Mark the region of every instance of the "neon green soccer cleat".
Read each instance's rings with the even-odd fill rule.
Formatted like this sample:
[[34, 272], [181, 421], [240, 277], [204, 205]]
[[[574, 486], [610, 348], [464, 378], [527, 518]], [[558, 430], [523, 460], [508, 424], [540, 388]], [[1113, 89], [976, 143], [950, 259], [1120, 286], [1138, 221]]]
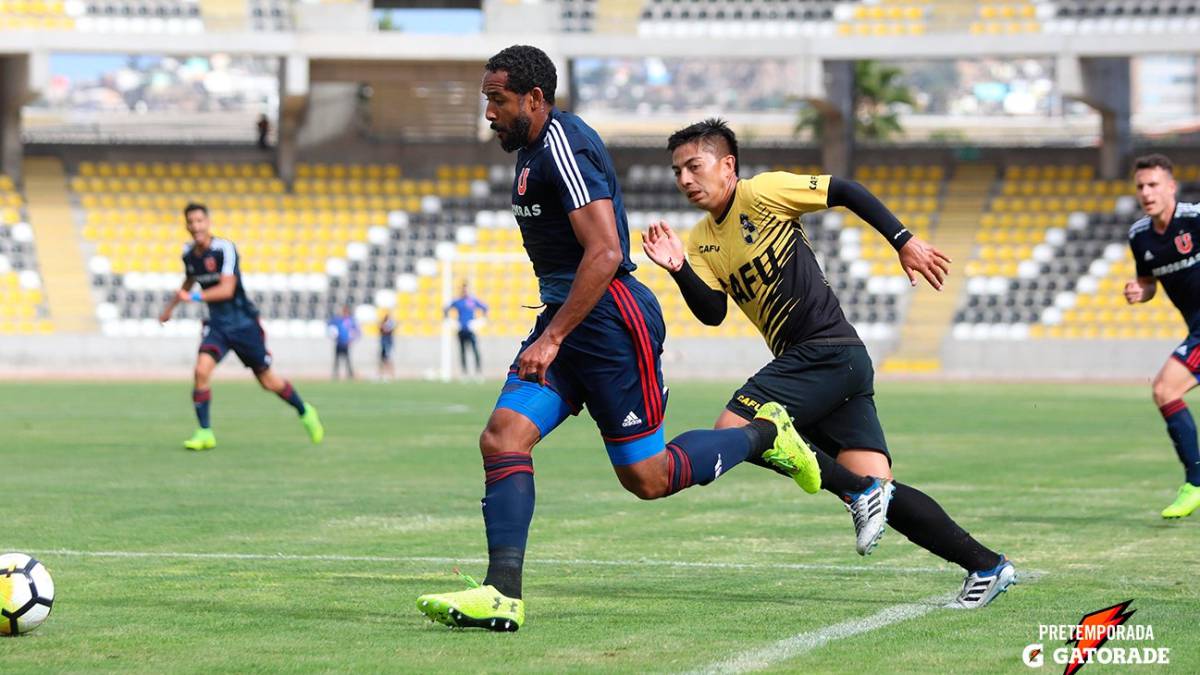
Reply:
[[1190, 483], [1185, 483], [1179, 488], [1177, 496], [1173, 503], [1167, 507], [1161, 512], [1161, 516], [1166, 519], [1171, 519], [1180, 518], [1188, 516], [1200, 507], [1200, 487], [1191, 485]]
[[184, 441], [182, 446], [186, 449], [196, 451], [212, 449], [216, 447], [216, 440], [212, 429], [198, 428], [190, 439]]
[[786, 409], [779, 403], [767, 402], [760, 407], [754, 419], [764, 419], [774, 424], [777, 428], [777, 434], [774, 446], [764, 452], [763, 459], [790, 475], [802, 489], [811, 494], [817, 493], [821, 487], [821, 473], [815, 454], [798, 434]]
[[500, 632], [516, 632], [524, 622], [525, 609], [523, 600], [506, 597], [491, 585], [480, 585], [467, 575], [461, 575], [470, 587], [466, 590], [447, 593], [422, 595], [417, 600], [417, 608], [431, 620], [448, 626], [462, 628], [480, 628]]
[[305, 410], [301, 420], [313, 443], [318, 444], [322, 442], [324, 435], [324, 428], [320, 420], [316, 408], [310, 404], [305, 403]]

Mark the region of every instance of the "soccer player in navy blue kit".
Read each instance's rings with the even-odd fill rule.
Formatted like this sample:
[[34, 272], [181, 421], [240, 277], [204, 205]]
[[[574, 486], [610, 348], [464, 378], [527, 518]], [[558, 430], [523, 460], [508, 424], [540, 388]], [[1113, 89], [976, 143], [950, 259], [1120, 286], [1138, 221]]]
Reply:
[[[187, 229], [194, 241], [186, 245], [182, 257], [187, 276], [181, 287], [160, 315], [160, 322], [168, 322], [177, 304], [189, 302], [205, 302], [208, 309], [194, 371], [193, 401], [199, 426], [193, 436], [183, 443], [188, 450], [207, 450], [216, 447], [216, 440], [210, 424], [211, 378], [213, 370], [228, 351], [233, 350], [245, 366], [251, 369], [263, 388], [275, 393], [296, 410], [313, 443], [320, 443], [325, 433], [316, 409], [302, 400], [291, 383], [271, 370], [271, 356], [267, 348], [257, 309], [244, 291], [236, 247], [229, 240], [213, 236], [207, 208], [203, 204], [189, 203], [184, 210]], [[201, 290], [192, 290], [197, 283]]]
[[1162, 285], [1168, 297], [1181, 313], [1189, 331], [1188, 337], [1177, 347], [1156, 375], [1152, 386], [1153, 398], [1167, 424], [1167, 430], [1185, 470], [1185, 481], [1178, 491], [1176, 499], [1160, 513], [1164, 519], [1187, 517], [1200, 506], [1200, 448], [1195, 421], [1182, 397], [1200, 382], [1200, 204], [1177, 203], [1172, 161], [1160, 154], [1152, 154], [1136, 159], [1134, 167], [1134, 176], [1139, 203], [1145, 215], [1133, 224], [1129, 232], [1130, 246], [1135, 263], [1136, 279], [1125, 284], [1124, 295], [1129, 304], [1147, 302], [1155, 296], [1158, 284]]
[[620, 484], [643, 500], [665, 497], [695, 484], [706, 485], [744, 460], [763, 461], [785, 472], [810, 494], [821, 489], [817, 459], [800, 438], [781, 404], [766, 402], [746, 428], [689, 431], [665, 443], [662, 425], [667, 397], [659, 363], [665, 330], [657, 298], [632, 275], [627, 221], [613, 164], [600, 137], [578, 117], [553, 107], [557, 73], [547, 54], [531, 46], [513, 46], [499, 52], [487, 62], [481, 88], [487, 102], [485, 115], [505, 151], [517, 153], [511, 206], [539, 283], [540, 296], [545, 307], [519, 351], [479, 443], [486, 475], [483, 509], [489, 552], [487, 578], [467, 590], [420, 596], [417, 608], [431, 619], [452, 626], [514, 631], [524, 622], [525, 610], [521, 592], [523, 558], [534, 505], [532, 447], [585, 405], [599, 429]]

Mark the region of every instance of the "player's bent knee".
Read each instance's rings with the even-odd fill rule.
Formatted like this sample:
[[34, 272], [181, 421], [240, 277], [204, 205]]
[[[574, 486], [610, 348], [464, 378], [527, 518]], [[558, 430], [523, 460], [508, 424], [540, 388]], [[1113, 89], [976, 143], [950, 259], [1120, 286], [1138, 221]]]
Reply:
[[669, 480], [664, 476], [654, 480], [646, 480], [640, 477], [629, 477], [619, 476], [621, 484], [627, 491], [643, 500], [652, 500], [669, 496]]
[[877, 449], [856, 449], [844, 449], [837, 455], [837, 463], [859, 475], [890, 479], [893, 478], [888, 455]]
[[494, 414], [479, 437], [479, 446], [482, 456], [487, 456], [502, 453], [529, 453], [540, 437], [537, 428], [529, 420], [515, 414], [511, 416]]
[[665, 497], [671, 494], [669, 469], [665, 453], [660, 454], [646, 458], [631, 464], [621, 465], [614, 465], [614, 469], [622, 486], [629, 492], [640, 499], [651, 500]]

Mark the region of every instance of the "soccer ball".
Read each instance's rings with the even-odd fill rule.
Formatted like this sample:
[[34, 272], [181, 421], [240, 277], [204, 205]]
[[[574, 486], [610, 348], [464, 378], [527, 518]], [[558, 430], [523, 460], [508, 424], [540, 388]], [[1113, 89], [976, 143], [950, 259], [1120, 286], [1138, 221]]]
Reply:
[[42, 563], [27, 555], [19, 553], [0, 554], [0, 635], [18, 635], [32, 631], [44, 622], [51, 610], [54, 596], [54, 585], [50, 575]]

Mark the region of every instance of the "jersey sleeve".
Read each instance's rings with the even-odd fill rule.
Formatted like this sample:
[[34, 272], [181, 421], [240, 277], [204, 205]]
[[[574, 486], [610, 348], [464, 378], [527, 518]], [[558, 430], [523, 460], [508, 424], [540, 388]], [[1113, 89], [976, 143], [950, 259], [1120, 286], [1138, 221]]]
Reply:
[[699, 249], [699, 239], [696, 235], [696, 228], [688, 237], [687, 252], [688, 263], [702, 281], [711, 289], [718, 291], [725, 292], [716, 275]]
[[608, 177], [604, 168], [604, 164], [583, 138], [571, 138], [556, 120], [552, 120], [546, 136], [546, 141], [552, 160], [548, 169], [549, 179], [557, 186], [564, 211], [568, 213], [585, 206], [596, 200], [612, 198]]
[[236, 274], [237, 256], [236, 248], [232, 242], [225, 240], [216, 242], [223, 254], [223, 259], [220, 274], [222, 276], [231, 276]]
[[831, 176], [827, 175], [803, 175], [780, 171], [760, 174], [750, 180], [755, 195], [768, 207], [791, 218], [796, 218], [803, 214], [828, 208], [828, 194]]

